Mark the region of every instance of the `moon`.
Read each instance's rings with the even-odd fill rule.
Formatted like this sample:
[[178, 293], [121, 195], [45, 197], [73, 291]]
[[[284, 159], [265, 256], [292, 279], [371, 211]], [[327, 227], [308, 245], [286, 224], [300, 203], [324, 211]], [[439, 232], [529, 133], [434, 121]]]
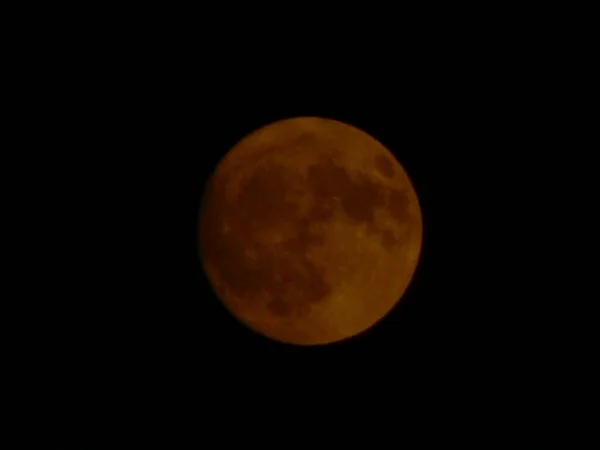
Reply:
[[368, 330], [388, 313], [402, 298], [416, 270], [422, 245], [422, 217], [417, 195], [409, 177], [399, 161], [376, 139], [358, 128], [335, 120], [317, 117], [298, 117], [268, 124], [245, 137], [222, 158], [206, 185], [199, 217], [199, 254], [209, 283], [229, 311], [247, 327], [273, 340], [296, 345], [321, 345], [344, 340]]

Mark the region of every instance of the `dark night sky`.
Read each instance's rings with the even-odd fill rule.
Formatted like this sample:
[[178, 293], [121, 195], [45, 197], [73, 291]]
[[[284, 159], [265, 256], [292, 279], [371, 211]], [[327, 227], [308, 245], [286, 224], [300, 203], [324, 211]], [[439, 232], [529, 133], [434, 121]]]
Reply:
[[[60, 251], [61, 259], [41, 264], [65, 267], [60, 278], [51, 277], [65, 293], [55, 305], [42, 307], [40, 315], [55, 314], [62, 325], [53, 330], [55, 354], [48, 362], [60, 372], [68, 366], [67, 386], [77, 385], [73, 408], [94, 409], [102, 416], [118, 414], [171, 424], [183, 435], [201, 425], [210, 430], [220, 422], [250, 423], [262, 408], [283, 417], [349, 414], [356, 419], [370, 418], [381, 427], [420, 429], [426, 441], [432, 428], [448, 426], [459, 436], [463, 427], [528, 428], [528, 415], [548, 401], [541, 366], [556, 357], [562, 338], [556, 330], [569, 328], [567, 315], [557, 320], [566, 298], [574, 296], [574, 287], [558, 284], [557, 265], [572, 254], [562, 238], [574, 205], [560, 184], [576, 174], [579, 166], [564, 155], [570, 138], [567, 123], [559, 119], [565, 93], [557, 87], [556, 61], [548, 54], [521, 47], [514, 51], [494, 43], [473, 42], [468, 46], [431, 39], [399, 53], [384, 49], [315, 60], [301, 56], [241, 49], [236, 53], [212, 52], [205, 47], [131, 44], [114, 50], [88, 49], [55, 70], [59, 83], [49, 90], [41, 114], [54, 118], [47, 135], [57, 153], [40, 155], [40, 165], [57, 164], [64, 175], [54, 179], [57, 191], [41, 193], [43, 199], [59, 198], [50, 208], [52, 219], [64, 213], [69, 225], [57, 218], [56, 232], [74, 245]], [[402, 303], [372, 331], [349, 341], [323, 348], [301, 348], [273, 343], [250, 332], [229, 316], [211, 291], [196, 253], [196, 221], [203, 185], [220, 158], [243, 136], [265, 123], [302, 114], [329, 117], [356, 125], [379, 139], [396, 155], [411, 176], [421, 202], [425, 226], [422, 259], [410, 288]]]

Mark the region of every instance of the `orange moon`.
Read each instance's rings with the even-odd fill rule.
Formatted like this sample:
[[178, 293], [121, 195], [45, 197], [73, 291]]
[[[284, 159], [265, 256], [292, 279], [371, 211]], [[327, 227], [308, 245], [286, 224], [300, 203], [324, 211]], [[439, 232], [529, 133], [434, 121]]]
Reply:
[[374, 138], [356, 127], [334, 120], [315, 117], [300, 117], [280, 121], [264, 126], [242, 139], [221, 160], [206, 186], [199, 218], [199, 243], [200, 257], [209, 282], [228, 310], [240, 321], [252, 330], [277, 341], [301, 345], [320, 345], [347, 339], [369, 329], [387, 314], [403, 296], [417, 267], [422, 244], [422, 216], [416, 192], [405, 170], [391, 152]]

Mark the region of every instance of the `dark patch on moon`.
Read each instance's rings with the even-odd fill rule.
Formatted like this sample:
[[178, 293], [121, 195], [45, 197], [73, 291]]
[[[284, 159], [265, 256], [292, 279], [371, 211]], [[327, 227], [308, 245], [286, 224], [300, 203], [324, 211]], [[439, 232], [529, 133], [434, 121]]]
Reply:
[[269, 169], [262, 167], [255, 170], [242, 186], [238, 196], [238, 201], [235, 206], [240, 216], [239, 220], [245, 220], [249, 227], [258, 228], [268, 225], [274, 225], [287, 221], [297, 208], [296, 204], [287, 198], [292, 194], [289, 181], [291, 174], [283, 168], [278, 166], [274, 166]]
[[268, 310], [274, 315], [277, 316], [282, 317], [290, 315], [293, 311], [292, 312], [293, 308], [291, 304], [284, 301], [280, 299], [275, 299], [270, 301], [267, 305]]
[[409, 209], [410, 203], [407, 190], [391, 189], [388, 195], [388, 206], [390, 214], [395, 221], [400, 224], [405, 223], [410, 217], [410, 213]]
[[333, 199], [329, 198], [330, 199], [324, 198], [326, 199], [315, 199], [310, 207], [308, 212], [308, 216], [311, 220], [319, 222], [327, 221], [333, 218], [335, 211], [336, 203]]
[[342, 168], [338, 166], [329, 158], [327, 161], [321, 164], [313, 165], [309, 166], [308, 171], [308, 183], [314, 195], [317, 199], [336, 197], [342, 195], [347, 189], [352, 182], [347, 172]]
[[322, 236], [311, 233], [307, 227], [300, 227], [294, 237], [286, 239], [282, 244], [283, 248], [294, 254], [304, 254], [312, 246], [323, 246], [325, 242]]
[[300, 148], [312, 147], [317, 144], [317, 138], [314, 133], [310, 132], [302, 132], [296, 137], [292, 143], [293, 146], [302, 147]]
[[377, 155], [375, 158], [375, 166], [378, 171], [384, 176], [389, 178], [393, 178], [394, 174], [394, 170], [392, 162], [390, 159], [382, 155]]
[[358, 180], [354, 181], [345, 169], [335, 164], [333, 160], [329, 159], [321, 164], [309, 166], [308, 171], [308, 183], [313, 193], [317, 203], [330, 202], [334, 198], [338, 198], [343, 210], [348, 217], [359, 222], [373, 222], [375, 209], [385, 204], [385, 192], [381, 186], [372, 182], [365, 177], [360, 175]]
[[385, 205], [385, 198], [382, 189], [377, 185], [368, 181], [353, 186], [351, 192], [343, 197], [341, 203], [346, 214], [351, 218], [357, 221], [370, 222], [374, 221], [374, 213], [376, 208]]
[[[272, 167], [256, 169], [243, 183], [235, 201], [228, 202], [220, 193], [218, 186], [208, 186], [202, 209], [201, 240], [201, 250], [205, 261], [213, 267], [222, 283], [237, 298], [249, 305], [266, 292], [270, 300], [266, 308], [274, 315], [280, 317], [305, 315], [311, 304], [319, 303], [329, 296], [332, 290], [323, 277], [324, 271], [306, 257], [308, 247], [324, 245], [323, 237], [310, 232], [310, 220], [300, 220], [297, 202], [289, 200], [288, 196], [294, 197], [293, 174], [281, 167]], [[282, 243], [282, 247], [277, 248], [263, 244], [257, 239], [258, 234], [284, 223], [297, 223], [296, 235]], [[225, 235], [224, 224], [230, 228]], [[289, 250], [289, 254], [282, 252], [282, 248]], [[248, 253], [249, 249], [254, 255], [253, 259]]]
[[383, 248], [389, 251], [390, 251], [395, 247], [398, 242], [398, 241], [395, 237], [393, 232], [392, 231], [388, 229], [384, 229], [381, 234], [381, 244]]

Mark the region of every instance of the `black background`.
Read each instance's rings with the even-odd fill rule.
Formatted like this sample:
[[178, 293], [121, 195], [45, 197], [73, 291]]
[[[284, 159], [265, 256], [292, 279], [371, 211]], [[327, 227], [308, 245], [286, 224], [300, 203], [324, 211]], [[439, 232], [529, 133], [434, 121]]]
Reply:
[[[565, 49], [539, 39], [510, 43], [503, 39], [474, 35], [410, 33], [362, 43], [333, 40], [281, 45], [272, 37], [259, 44], [238, 37], [234, 46], [220, 48], [225, 37], [162, 34], [155, 30], [109, 43], [101, 41], [67, 56], [52, 52], [40, 65], [46, 75], [39, 114], [46, 124], [44, 137], [52, 151], [40, 151], [33, 164], [49, 183], [36, 195], [43, 200], [44, 245], [50, 246], [36, 263], [49, 288], [60, 294], [36, 309], [49, 332], [36, 344], [48, 377], [47, 386], [84, 428], [140, 430], [202, 443], [216, 432], [220, 439], [241, 437], [241, 425], [260, 441], [282, 435], [291, 446], [299, 437], [334, 429], [345, 435], [389, 429], [396, 440], [464, 442], [479, 431], [492, 440], [509, 433], [530, 430], [541, 412], [558, 400], [548, 393], [547, 375], [561, 370], [558, 355], [570, 322], [564, 303], [575, 296], [574, 286], [559, 282], [570, 270], [563, 261], [572, 261], [573, 216], [577, 198], [560, 187], [579, 176], [580, 163], [573, 150], [573, 124], [564, 117], [564, 105], [578, 94], [563, 87]], [[366, 334], [331, 346], [305, 348], [274, 343], [244, 328], [219, 304], [204, 275], [197, 253], [197, 217], [204, 184], [221, 157], [240, 139], [258, 127], [280, 119], [299, 116], [320, 116], [344, 121], [368, 131], [394, 153], [412, 178], [424, 215], [424, 241], [420, 265], [405, 298], [392, 313]]]

